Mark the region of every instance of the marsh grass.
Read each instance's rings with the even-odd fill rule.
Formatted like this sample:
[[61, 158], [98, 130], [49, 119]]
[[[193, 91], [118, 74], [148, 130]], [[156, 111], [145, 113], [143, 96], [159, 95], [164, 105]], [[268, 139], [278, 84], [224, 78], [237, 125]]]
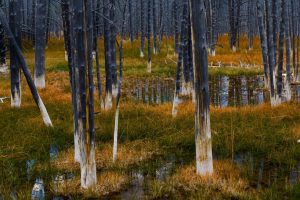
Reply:
[[[300, 138], [300, 106], [296, 103], [286, 104], [273, 108], [266, 104], [259, 106], [249, 106], [241, 108], [229, 108], [221, 109], [211, 108], [211, 122], [216, 173], [211, 180], [203, 179], [195, 175], [194, 162], [195, 153], [194, 140], [194, 105], [190, 102], [179, 105], [178, 116], [173, 119], [171, 113], [172, 104], [152, 105], [131, 102], [124, 98], [121, 103], [118, 159], [116, 163], [112, 163], [112, 149], [114, 118], [114, 110], [107, 112], [100, 112], [95, 119], [96, 126], [97, 152], [96, 151], [98, 182], [96, 186], [90, 190], [80, 190], [79, 178], [80, 172], [78, 164], [74, 163], [73, 156], [73, 129], [68, 68], [64, 59], [63, 40], [55, 41], [51, 40], [48, 46], [46, 58], [47, 72], [46, 78], [47, 89], [40, 91], [55, 128], [46, 128], [43, 124], [40, 114], [33, 101], [25, 80], [22, 81], [22, 107], [18, 109], [11, 109], [9, 99], [4, 104], [0, 104], [0, 194], [6, 198], [10, 198], [11, 191], [15, 190], [19, 199], [30, 199], [30, 193], [36, 177], [40, 177], [44, 179], [47, 198], [51, 198], [55, 195], [69, 196], [75, 199], [106, 197], [110, 198], [124, 190], [130, 183], [131, 179], [129, 175], [132, 170], [141, 170], [144, 175], [152, 176], [171, 154], [176, 158], [174, 171], [164, 180], [147, 180], [147, 194], [144, 198], [231, 199], [281, 199], [285, 197], [295, 198], [299, 196], [299, 184], [292, 186], [287, 186], [280, 182], [262, 190], [258, 190], [252, 185], [256, 177], [248, 173], [248, 169], [244, 167], [237, 167], [232, 160], [237, 153], [250, 153], [257, 159], [265, 159], [269, 166], [279, 166], [286, 171], [296, 166], [300, 156], [300, 148], [296, 141]], [[124, 86], [135, 84], [131, 80], [137, 77], [162, 78], [173, 78], [176, 71], [172, 49], [168, 58], [164, 49], [161, 54], [153, 57], [154, 73], [150, 75], [146, 73], [146, 59], [139, 59], [138, 41], [132, 44], [125, 41]], [[210, 74], [243, 75], [252, 75], [262, 73], [260, 68], [243, 69], [242, 68], [214, 68], [210, 69]], [[10, 96], [9, 76], [0, 75], [0, 81], [1, 89], [0, 96]], [[56, 174], [72, 173], [76, 176], [61, 185], [54, 184], [53, 180]], [[33, 50], [26, 46], [25, 56], [32, 73], [34, 62]], [[49, 151], [50, 145], [56, 145], [59, 150], [58, 158], [54, 161], [50, 159]], [[27, 159], [37, 161], [27, 180], [26, 164]], [[217, 50], [217, 55], [224, 56], [231, 54], [228, 50]], [[239, 60], [239, 51], [230, 59]], [[96, 99], [95, 110], [100, 111], [99, 103]], [[259, 52], [256, 44], [252, 53]], [[104, 64], [101, 59], [102, 73]], [[103, 57], [103, 50], [101, 49], [101, 58]], [[101, 47], [103, 41], [99, 40]]]

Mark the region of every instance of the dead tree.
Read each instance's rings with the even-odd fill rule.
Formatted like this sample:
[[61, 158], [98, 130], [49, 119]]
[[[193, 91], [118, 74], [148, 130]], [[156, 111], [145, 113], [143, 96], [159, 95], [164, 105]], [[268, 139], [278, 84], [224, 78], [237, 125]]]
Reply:
[[196, 166], [197, 174], [202, 175], [212, 175], [213, 171], [212, 144], [211, 138], [210, 119], [210, 111], [209, 107], [210, 101], [209, 95], [208, 76], [208, 57], [207, 53], [206, 32], [206, 18], [205, 11], [204, 0], [190, 0], [190, 9], [193, 48], [193, 59], [194, 71], [195, 99], [196, 100], [195, 105], [195, 133], [196, 155]]
[[46, 35], [47, 9], [47, 1], [43, 0], [36, 0], [36, 4], [35, 27], [35, 67], [34, 78], [35, 84], [37, 88], [44, 89], [45, 87], [45, 55], [46, 39]]
[[12, 32], [9, 27], [9, 25], [7, 21], [6, 16], [2, 8], [0, 8], [0, 21], [3, 26], [3, 27], [7, 34], [8, 39], [9, 38], [12, 45], [11, 45], [16, 53], [18, 60], [20, 64], [28, 85], [32, 94], [33, 98], [35, 102], [39, 108], [42, 115], [43, 120], [46, 126], [52, 126], [52, 123], [49, 116], [45, 106], [42, 100], [39, 95], [37, 90], [31, 77], [30, 73], [28, 69], [20, 48], [17, 43], [16, 39], [14, 37]]
[[[14, 107], [20, 107], [21, 105], [21, 66], [16, 52], [12, 41], [10, 41], [10, 54], [11, 84], [11, 106]], [[19, 47], [21, 48], [21, 29], [20, 22], [19, 20], [21, 16], [19, 1], [17, 0], [10, 0], [9, 5], [9, 22], [10, 28], [12, 32]]]

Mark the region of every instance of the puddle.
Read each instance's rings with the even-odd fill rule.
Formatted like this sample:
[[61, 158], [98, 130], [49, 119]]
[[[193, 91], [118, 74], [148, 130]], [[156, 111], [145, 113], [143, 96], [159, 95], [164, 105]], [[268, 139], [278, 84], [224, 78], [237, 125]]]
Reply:
[[27, 180], [29, 181], [31, 177], [33, 168], [36, 162], [35, 160], [27, 160], [26, 163], [26, 168]]
[[51, 145], [50, 148], [49, 152], [50, 158], [50, 160], [54, 160], [58, 157], [59, 151], [58, 147], [54, 145]]
[[44, 184], [43, 180], [38, 178], [39, 179], [36, 179], [35, 183], [32, 189], [31, 199], [34, 200], [44, 200], [45, 198]]

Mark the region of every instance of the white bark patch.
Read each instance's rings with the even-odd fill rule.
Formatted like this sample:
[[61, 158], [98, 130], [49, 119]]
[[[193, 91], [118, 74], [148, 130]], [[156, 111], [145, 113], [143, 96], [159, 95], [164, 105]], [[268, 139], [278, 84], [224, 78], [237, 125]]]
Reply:
[[[196, 120], [197, 127], [199, 128], [195, 138], [196, 148], [196, 164], [197, 174], [203, 176], [208, 175], [212, 175], [213, 173], [213, 166], [212, 147], [211, 134], [210, 123], [210, 119], [209, 110], [204, 111], [204, 117], [203, 119], [199, 117]], [[201, 122], [202, 126], [199, 126]]]
[[89, 154], [90, 155], [84, 155], [87, 157], [83, 157], [82, 160], [86, 162], [82, 162], [81, 165], [81, 187], [86, 189], [90, 188], [96, 184], [97, 182], [96, 170], [95, 153], [95, 147], [91, 147]]
[[284, 87], [284, 97], [286, 101], [287, 102], [291, 101], [292, 95], [292, 93], [290, 85], [287, 80]]
[[94, 50], [92, 53], [93, 60], [96, 60], [96, 52]]
[[192, 92], [192, 102], [195, 103], [196, 101], [195, 89], [193, 87]]
[[180, 103], [182, 102], [178, 96], [178, 94], [177, 96], [175, 92], [174, 97], [172, 111], [172, 116], [175, 117], [177, 116], [177, 112], [178, 112], [177, 108]]
[[112, 95], [115, 99], [117, 97], [118, 91], [118, 86], [115, 84], [113, 84], [112, 87]]
[[106, 95], [105, 102], [105, 109], [106, 111], [111, 109], [112, 107], [112, 94], [111, 93], [107, 93]]
[[75, 131], [74, 138], [74, 150], [75, 154], [74, 156], [74, 160], [79, 163], [81, 162], [80, 150], [79, 145], [79, 136], [77, 131]]
[[31, 198], [33, 200], [44, 200], [45, 198], [44, 184], [42, 179], [36, 179], [34, 186], [33, 186]]
[[211, 51], [211, 56], [214, 57], [215, 57], [216, 53], [216, 51], [214, 50]]
[[232, 49], [233, 52], [236, 52], [237, 48], [236, 50], [236, 46], [233, 46]]
[[147, 68], [147, 72], [150, 73], [151, 73], [152, 69], [152, 65], [151, 61], [149, 62], [148, 63]]
[[271, 102], [271, 106], [274, 107], [279, 106], [282, 102], [280, 97], [276, 94], [275, 96], [270, 98]]
[[39, 76], [38, 78], [35, 74], [34, 80], [35, 86], [39, 89], [44, 89], [45, 87], [45, 75]]
[[182, 85], [182, 89], [181, 94], [187, 96], [191, 94], [192, 90], [191, 83], [187, 82], [183, 82]]
[[65, 61], [68, 62], [68, 54], [66, 50], [65, 53]]
[[2, 64], [1, 66], [0, 64], [0, 73], [4, 74], [8, 74], [9, 73], [9, 69], [7, 65], [6, 64]]
[[14, 89], [15, 93], [13, 94], [11, 94], [11, 107], [19, 108], [21, 105], [21, 85], [19, 89], [20, 93], [16, 92], [19, 90], [16, 88]]
[[51, 127], [53, 127], [52, 123], [47, 111], [45, 106], [41, 98], [40, 97], [39, 95], [38, 98], [38, 106], [42, 115], [43, 120], [46, 126]]
[[115, 119], [114, 132], [114, 136], [113, 151], [113, 162], [115, 162], [117, 158], [117, 154], [118, 142], [118, 132], [119, 116], [119, 105], [116, 110]]
[[142, 51], [140, 51], [140, 57], [143, 58], [144, 58], [144, 52]]

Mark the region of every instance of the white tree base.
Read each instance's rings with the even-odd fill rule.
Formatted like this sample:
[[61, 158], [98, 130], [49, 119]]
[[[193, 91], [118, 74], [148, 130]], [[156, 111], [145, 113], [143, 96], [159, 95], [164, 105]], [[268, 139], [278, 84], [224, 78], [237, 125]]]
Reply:
[[[11, 93], [11, 107], [19, 108], [21, 105], [21, 88], [19, 89], [20, 93], [16, 92], [15, 93], [13, 96]], [[16, 87], [14, 91], [18, 91]]]
[[179, 96], [175, 94], [174, 97], [172, 111], [172, 116], [174, 117], [178, 116], [177, 115], [178, 110], [177, 109], [178, 105], [182, 103], [182, 100], [178, 97]]
[[216, 53], [216, 51], [215, 50], [211, 50], [211, 56], [214, 57], [215, 57]]
[[39, 95], [38, 102], [38, 106], [42, 115], [43, 120], [46, 126], [51, 127], [53, 127], [52, 123], [47, 111], [45, 106], [40, 97]]
[[271, 106], [274, 107], [279, 106], [282, 102], [280, 97], [276, 94], [275, 96], [270, 98], [271, 102]]
[[116, 110], [115, 119], [114, 132], [114, 136], [113, 151], [113, 162], [115, 162], [117, 158], [117, 154], [118, 142], [118, 132], [119, 116], [119, 105]]
[[74, 158], [75, 162], [81, 163], [80, 149], [79, 146], [79, 138], [78, 133], [75, 133], [74, 136]]
[[148, 61], [147, 68], [147, 72], [150, 73], [151, 73], [152, 69], [152, 65], [151, 60], [149, 63]]
[[85, 189], [87, 189], [93, 187], [97, 182], [96, 170], [95, 153], [95, 149], [93, 148], [89, 151], [91, 151], [89, 156], [89, 157], [88, 161], [86, 157], [81, 160], [85, 160], [86, 163], [81, 163], [81, 187]]
[[68, 54], [66, 50], [65, 53], [65, 61], [68, 62]]
[[94, 51], [92, 52], [93, 60], [96, 60], [96, 52]]
[[292, 101], [291, 100], [292, 96], [292, 92], [291, 89], [290, 84], [286, 81], [284, 88], [284, 97], [286, 102]]
[[45, 87], [45, 76], [44, 75], [37, 77], [35, 74], [34, 80], [35, 86], [39, 89], [44, 89]]
[[[213, 167], [212, 146], [211, 136], [210, 121], [210, 117], [209, 110], [205, 111], [204, 112], [204, 119], [200, 116], [201, 114], [197, 112], [195, 120], [196, 120], [196, 125], [195, 130], [198, 131], [194, 134], [196, 134], [195, 138], [196, 150], [196, 170], [198, 175], [203, 176], [212, 175], [213, 173]], [[202, 123], [202, 127], [201, 128], [200, 123]]]
[[144, 58], [144, 52], [142, 51], [140, 51], [140, 58]]
[[7, 65], [6, 64], [2, 64], [1, 66], [0, 64], [0, 73], [4, 74], [8, 74], [9, 73], [9, 69]]
[[237, 50], [236, 46], [233, 46], [232, 49], [233, 52], [236, 52]]
[[117, 97], [118, 91], [118, 86], [115, 84], [113, 84], [112, 87], [112, 95], [115, 99]]
[[181, 94], [185, 96], [187, 96], [191, 94], [192, 90], [191, 83], [189, 83], [183, 82], [182, 85], [182, 89]]
[[111, 109], [112, 107], [112, 103], [113, 105], [112, 100], [112, 94], [111, 93], [107, 93], [106, 95], [105, 102], [105, 110], [107, 111]]

